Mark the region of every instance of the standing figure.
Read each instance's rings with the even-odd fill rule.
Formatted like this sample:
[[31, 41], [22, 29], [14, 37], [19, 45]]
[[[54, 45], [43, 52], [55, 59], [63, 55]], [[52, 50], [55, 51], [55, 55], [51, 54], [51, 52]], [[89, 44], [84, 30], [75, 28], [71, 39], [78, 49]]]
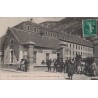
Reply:
[[25, 70], [23, 71], [27, 72], [28, 70], [28, 64], [29, 64], [28, 60], [25, 60], [24, 64], [25, 66]]
[[56, 59], [54, 62], [54, 71], [58, 72], [57, 71], [57, 67], [58, 63]]
[[25, 66], [24, 61], [25, 63], [24, 59], [21, 59], [20, 68], [21, 71], [25, 71]]
[[62, 72], [64, 67], [64, 63], [62, 59], [59, 65], [59, 72]]
[[85, 62], [82, 61], [81, 64], [81, 74], [84, 74]]
[[85, 62], [85, 69], [84, 67], [85, 71], [85, 74], [88, 75], [89, 71], [89, 66], [87, 62]]
[[81, 74], [81, 62], [79, 62], [78, 65], [78, 73]]
[[71, 78], [71, 81], [74, 73], [74, 66], [73, 66], [71, 61], [69, 61], [68, 66], [68, 76], [70, 80]]
[[74, 73], [77, 73], [77, 63], [78, 62], [74, 61]]
[[46, 63], [48, 68], [48, 72], [51, 71], [51, 60], [52, 59], [46, 61]]
[[93, 63], [92, 66], [92, 76], [96, 76], [96, 63]]
[[71, 63], [72, 63], [74, 74], [75, 72], [75, 62], [73, 58]]

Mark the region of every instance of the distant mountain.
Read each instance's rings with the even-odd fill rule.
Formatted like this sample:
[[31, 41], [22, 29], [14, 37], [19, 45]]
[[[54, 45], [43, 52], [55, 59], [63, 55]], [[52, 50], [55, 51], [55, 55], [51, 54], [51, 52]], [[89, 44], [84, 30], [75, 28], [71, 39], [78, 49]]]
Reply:
[[82, 32], [82, 20], [89, 19], [97, 19], [97, 23], [98, 21], [98, 17], [67, 17], [59, 21], [54, 22], [50, 21], [45, 21], [47, 22], [40, 23], [41, 25], [54, 30], [66, 33], [81, 37], [83, 37]]

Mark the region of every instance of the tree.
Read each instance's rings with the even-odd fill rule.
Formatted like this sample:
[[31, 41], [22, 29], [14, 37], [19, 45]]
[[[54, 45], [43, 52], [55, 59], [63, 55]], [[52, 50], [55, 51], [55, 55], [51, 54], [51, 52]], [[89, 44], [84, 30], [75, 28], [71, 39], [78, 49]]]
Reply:
[[94, 58], [92, 57], [87, 57], [86, 60], [87, 64], [89, 64], [89, 65], [93, 63], [94, 62]]
[[81, 55], [77, 54], [76, 55], [76, 59], [75, 57], [76, 62], [80, 62], [81, 58], [82, 59]]

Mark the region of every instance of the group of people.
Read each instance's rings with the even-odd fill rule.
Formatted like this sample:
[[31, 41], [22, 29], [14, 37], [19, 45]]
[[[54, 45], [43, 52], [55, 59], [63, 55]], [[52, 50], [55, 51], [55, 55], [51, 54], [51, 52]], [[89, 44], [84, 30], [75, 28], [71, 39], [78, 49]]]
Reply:
[[84, 60], [81, 60], [77, 62], [77, 61], [73, 59], [71, 60], [72, 59], [67, 60], [66, 59], [64, 63], [62, 59], [60, 60], [55, 59], [55, 60], [52, 61], [51, 59], [47, 60], [46, 62], [48, 70], [48, 71], [52, 71], [51, 70], [53, 64], [53, 72], [62, 72], [67, 73], [69, 78], [72, 79], [73, 74], [83, 74], [91, 76], [95, 76], [96, 74], [96, 63], [93, 62], [93, 63], [89, 65], [88, 63], [83, 61]]
[[20, 62], [17, 58], [17, 63], [16, 64], [17, 70], [23, 71], [26, 72], [28, 71], [28, 64], [29, 62], [25, 59], [21, 59], [21, 60]]

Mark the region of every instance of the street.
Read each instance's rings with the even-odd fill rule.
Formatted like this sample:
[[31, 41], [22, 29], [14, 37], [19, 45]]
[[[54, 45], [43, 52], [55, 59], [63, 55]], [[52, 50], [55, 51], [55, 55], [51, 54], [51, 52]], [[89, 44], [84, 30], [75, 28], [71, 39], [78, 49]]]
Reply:
[[[1, 68], [0, 73], [0, 80], [69, 80], [67, 74], [63, 73], [62, 73], [56, 72], [58, 73], [54, 72], [50, 72], [40, 71], [26, 72], [16, 71], [2, 70]], [[91, 80], [91, 77], [83, 75], [78, 74], [74, 74], [73, 76], [73, 80]]]

